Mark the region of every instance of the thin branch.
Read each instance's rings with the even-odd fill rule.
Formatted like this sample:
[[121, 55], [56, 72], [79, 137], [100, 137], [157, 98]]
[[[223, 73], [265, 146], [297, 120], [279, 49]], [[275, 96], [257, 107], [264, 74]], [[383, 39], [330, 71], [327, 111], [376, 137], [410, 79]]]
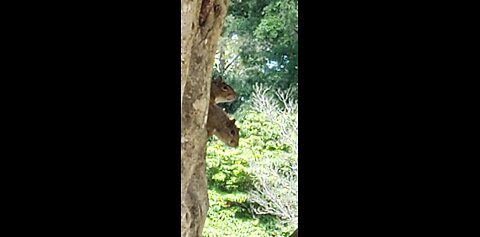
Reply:
[[239, 55], [236, 55], [234, 59], [229, 63], [227, 65], [224, 70], [224, 72], [227, 71], [230, 66], [238, 59]]

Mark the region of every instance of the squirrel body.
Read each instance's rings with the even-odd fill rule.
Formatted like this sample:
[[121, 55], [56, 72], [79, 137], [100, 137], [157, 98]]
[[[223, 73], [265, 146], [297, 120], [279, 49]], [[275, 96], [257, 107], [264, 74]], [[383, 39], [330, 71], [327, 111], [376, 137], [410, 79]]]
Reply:
[[239, 130], [235, 123], [235, 119], [231, 120], [221, 107], [217, 106], [218, 103], [231, 102], [237, 98], [236, 93], [232, 87], [227, 84], [223, 81], [222, 77], [218, 76], [216, 80], [212, 80], [210, 94], [210, 99], [207, 122], [206, 129], [207, 127], [208, 138], [214, 135], [228, 146], [233, 147], [237, 147], [239, 142]]
[[229, 102], [235, 101], [237, 97], [236, 93], [233, 88], [224, 82], [221, 76], [218, 76], [216, 80], [212, 80], [211, 84], [210, 95], [210, 103], [214, 103], [215, 104]]
[[208, 137], [214, 135], [218, 138], [228, 146], [233, 147], [238, 147], [239, 141], [239, 128], [235, 124], [235, 119], [230, 119], [226, 113], [224, 112], [222, 108], [214, 104], [209, 104], [207, 123], [206, 127], [207, 129]]

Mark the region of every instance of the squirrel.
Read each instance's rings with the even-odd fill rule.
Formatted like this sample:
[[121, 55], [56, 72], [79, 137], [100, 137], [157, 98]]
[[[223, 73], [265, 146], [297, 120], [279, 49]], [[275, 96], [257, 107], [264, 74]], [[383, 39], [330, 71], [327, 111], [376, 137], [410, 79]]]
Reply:
[[229, 102], [235, 101], [237, 97], [236, 93], [233, 88], [224, 82], [221, 76], [218, 76], [216, 80], [212, 80], [211, 84], [210, 95], [210, 103], [214, 103], [215, 104]]
[[207, 129], [208, 137], [214, 135], [217, 137], [228, 146], [233, 147], [238, 147], [239, 141], [239, 128], [235, 124], [236, 119], [230, 119], [226, 113], [224, 112], [222, 108], [214, 104], [209, 104], [207, 123], [206, 127]]
[[228, 146], [233, 147], [238, 147], [239, 137], [239, 130], [235, 123], [235, 119], [230, 120], [228, 116], [221, 107], [220, 107], [215, 104], [226, 102], [233, 102], [236, 98], [236, 93], [233, 88], [224, 82], [221, 76], [218, 76], [217, 79], [212, 81], [211, 86], [210, 101], [206, 128], [207, 128], [208, 137], [214, 135], [217, 137]]

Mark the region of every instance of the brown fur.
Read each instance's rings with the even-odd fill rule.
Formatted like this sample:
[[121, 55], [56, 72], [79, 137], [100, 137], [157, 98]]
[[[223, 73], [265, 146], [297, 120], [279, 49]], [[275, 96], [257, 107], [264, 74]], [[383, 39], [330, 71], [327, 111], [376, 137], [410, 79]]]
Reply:
[[232, 87], [227, 84], [223, 81], [222, 77], [218, 76], [216, 80], [212, 80], [211, 84], [210, 97], [210, 102], [215, 104], [229, 102], [235, 101], [237, 96], [236, 93]]
[[238, 147], [239, 143], [239, 130], [235, 123], [235, 119], [230, 120], [228, 116], [223, 110], [223, 109], [214, 104], [210, 104], [209, 107], [207, 123], [206, 128], [207, 126], [208, 137], [214, 135], [218, 138], [228, 146], [233, 147]]

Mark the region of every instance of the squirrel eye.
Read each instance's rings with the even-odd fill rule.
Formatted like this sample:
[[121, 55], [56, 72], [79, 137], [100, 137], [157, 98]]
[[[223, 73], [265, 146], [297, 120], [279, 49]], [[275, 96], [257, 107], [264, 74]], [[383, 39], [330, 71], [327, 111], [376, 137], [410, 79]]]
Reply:
[[235, 135], [235, 131], [233, 130], [231, 130], [231, 134], [234, 135]]
[[223, 90], [228, 90], [228, 87], [227, 86], [223, 86]]

